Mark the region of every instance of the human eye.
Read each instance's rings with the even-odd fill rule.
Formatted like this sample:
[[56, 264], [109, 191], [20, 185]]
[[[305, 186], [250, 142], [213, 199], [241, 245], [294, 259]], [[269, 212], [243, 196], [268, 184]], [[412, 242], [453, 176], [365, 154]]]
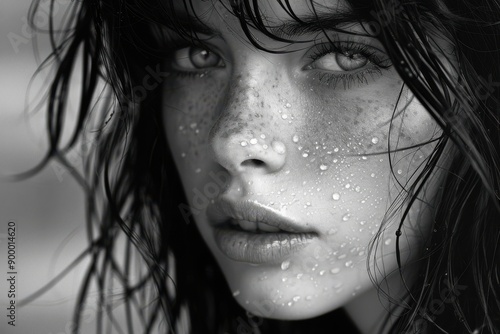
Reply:
[[341, 42], [332, 42], [317, 44], [308, 55], [309, 62], [303, 69], [307, 71], [311, 71], [315, 74], [314, 78], [318, 80], [322, 84], [335, 88], [339, 83], [343, 84], [345, 89], [349, 89], [354, 84], [359, 84], [368, 83], [368, 78], [383, 74], [381, 70], [390, 68], [392, 65], [387, 55], [382, 51], [377, 48], [364, 44], [351, 41]]
[[171, 54], [168, 61], [168, 66], [171, 71], [178, 74], [198, 74], [217, 68], [224, 68], [225, 64], [222, 58], [219, 54], [207, 47], [191, 45], [191, 46], [180, 47]]

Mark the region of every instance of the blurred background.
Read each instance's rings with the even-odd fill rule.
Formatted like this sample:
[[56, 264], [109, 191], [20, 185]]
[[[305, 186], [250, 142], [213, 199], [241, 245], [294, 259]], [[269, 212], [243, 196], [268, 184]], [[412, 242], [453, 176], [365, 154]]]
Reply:
[[[7, 177], [29, 170], [41, 160], [47, 147], [44, 107], [36, 108], [47, 86], [48, 69], [33, 77], [40, 63], [35, 54], [35, 48], [43, 60], [50, 51], [48, 35], [34, 32], [27, 25], [30, 0], [0, 0], [0, 95], [2, 100], [0, 116], [0, 271], [1, 275], [0, 286], [0, 333], [45, 334], [71, 333], [72, 324], [71, 319], [76, 294], [85, 268], [85, 262], [75, 268], [60, 282], [27, 306], [16, 308], [16, 327], [9, 326], [6, 307], [9, 303], [7, 275], [7, 225], [10, 220], [16, 224], [16, 304], [43, 287], [72, 262], [85, 247], [85, 224], [83, 192], [73, 178], [58, 164], [53, 162], [36, 175], [26, 180], [15, 182], [9, 181]], [[40, 27], [48, 28], [48, 0], [43, 0], [44, 8], [36, 19]], [[58, 17], [62, 17], [70, 0], [57, 0], [54, 11]], [[80, 333], [94, 333], [91, 315]], [[78, 166], [80, 155], [76, 150], [70, 157], [71, 162]], [[66, 121], [71, 127], [73, 111]], [[72, 88], [78, 91], [78, 82]]]

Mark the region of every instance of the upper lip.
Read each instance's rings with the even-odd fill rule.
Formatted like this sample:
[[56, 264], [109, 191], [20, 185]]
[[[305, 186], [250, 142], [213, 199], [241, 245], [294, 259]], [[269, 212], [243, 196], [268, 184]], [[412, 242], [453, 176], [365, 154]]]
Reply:
[[219, 225], [224, 223], [231, 219], [238, 220], [246, 220], [251, 222], [262, 223], [275, 227], [287, 232], [294, 233], [304, 233], [313, 232], [310, 230], [306, 230], [291, 219], [283, 216], [274, 210], [263, 205], [256, 201], [245, 200], [241, 201], [232, 201], [223, 198], [219, 198], [209, 205], [207, 209], [207, 216], [213, 225]]

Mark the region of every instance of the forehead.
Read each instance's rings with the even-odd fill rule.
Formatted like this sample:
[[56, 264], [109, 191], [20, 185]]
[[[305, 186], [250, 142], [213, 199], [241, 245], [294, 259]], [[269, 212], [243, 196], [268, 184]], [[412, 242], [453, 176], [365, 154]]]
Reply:
[[174, 5], [175, 11], [179, 14], [185, 16], [194, 16], [206, 22], [215, 21], [217, 16], [227, 18], [228, 12], [232, 13], [234, 8], [240, 5], [246, 6], [245, 11], [251, 8], [251, 11], [256, 14], [268, 23], [279, 22], [284, 19], [289, 19], [294, 16], [300, 17], [305, 16], [332, 14], [342, 12], [349, 12], [349, 7], [345, 0], [288, 0], [284, 1], [274, 0], [256, 0], [258, 1], [247, 0], [175, 0]]

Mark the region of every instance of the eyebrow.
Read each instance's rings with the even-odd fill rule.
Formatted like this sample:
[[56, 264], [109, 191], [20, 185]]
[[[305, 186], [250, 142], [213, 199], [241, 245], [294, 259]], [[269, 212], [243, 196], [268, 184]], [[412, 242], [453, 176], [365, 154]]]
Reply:
[[[359, 16], [350, 11], [335, 13], [322, 13], [305, 15], [300, 17], [293, 17], [283, 21], [277, 25], [262, 26], [271, 34], [279, 38], [299, 37], [304, 35], [329, 31], [340, 31], [339, 27], [343, 25], [360, 23], [367, 21]], [[211, 27], [208, 23], [202, 22], [200, 18], [189, 16], [182, 16], [177, 18], [177, 22], [187, 29], [195, 33], [219, 36], [222, 34], [215, 27]], [[255, 28], [255, 24], [247, 18], [248, 26]], [[258, 26], [256, 30], [261, 30]]]

